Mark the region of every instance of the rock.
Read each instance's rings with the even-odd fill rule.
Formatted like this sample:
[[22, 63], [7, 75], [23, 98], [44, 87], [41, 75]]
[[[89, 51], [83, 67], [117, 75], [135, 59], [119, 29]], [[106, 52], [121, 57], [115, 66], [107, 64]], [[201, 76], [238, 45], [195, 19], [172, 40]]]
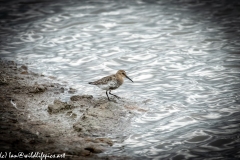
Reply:
[[34, 85], [33, 88], [30, 89], [29, 93], [35, 93], [44, 92], [46, 89], [46, 87], [42, 85]]
[[22, 65], [21, 68], [22, 69], [27, 71], [28, 69], [28, 67], [26, 65]]
[[108, 102], [106, 103], [100, 104], [99, 108], [104, 109], [110, 110], [117, 109], [121, 109], [119, 108], [123, 106], [117, 105], [115, 104], [117, 103], [112, 102]]
[[73, 126], [74, 130], [78, 132], [80, 132], [84, 130], [82, 125], [78, 123], [75, 123]]
[[114, 112], [108, 109], [102, 110], [104, 109], [98, 108], [91, 108], [93, 109], [89, 109], [87, 113], [88, 113], [88, 115], [98, 118], [102, 118], [100, 117], [105, 118], [114, 118], [115, 117]]
[[88, 150], [82, 150], [79, 155], [84, 156], [88, 156], [92, 153]]
[[[1, 111], [0, 128], [1, 132], [0, 141], [0, 150], [8, 151], [23, 152], [29, 153], [33, 150], [52, 153], [65, 153], [69, 156], [74, 156], [73, 159], [107, 159], [109, 156], [100, 155], [100, 157], [95, 153], [102, 153], [107, 148], [113, 145], [113, 141], [108, 138], [102, 138], [111, 135], [118, 135], [125, 132], [130, 124], [131, 117], [128, 113], [129, 109], [123, 106], [133, 106], [124, 101], [108, 102], [105, 96], [95, 99], [90, 95], [69, 95], [68, 92], [74, 94], [75, 90], [63, 85], [45, 77], [38, 76], [23, 66], [18, 68], [19, 70], [15, 71], [15, 65], [10, 68], [9, 65], [5, 65], [0, 63], [0, 91]], [[15, 100], [14, 104], [24, 112], [17, 110], [10, 102], [11, 98]], [[64, 98], [70, 98], [67, 96], [72, 96], [68, 102], [57, 99]], [[20, 75], [21, 72], [29, 73], [26, 75]], [[109, 159], [116, 159], [114, 156]], [[60, 94], [61, 90], [65, 94]], [[59, 94], [55, 96], [55, 92]], [[122, 159], [130, 159], [125, 157]], [[8, 83], [8, 85], [3, 85]], [[46, 112], [47, 105], [47, 114]]]
[[9, 84], [7, 80], [5, 80], [7, 79], [2, 76], [0, 76], [0, 85], [2, 85]]
[[105, 143], [111, 146], [113, 145], [113, 141], [111, 139], [107, 138], [96, 138], [96, 140], [98, 140], [100, 142]]
[[70, 118], [74, 118], [73, 119], [77, 117], [77, 114], [72, 112], [73, 111], [69, 111], [65, 114]]
[[47, 88], [42, 85], [38, 85], [36, 88], [37, 91], [40, 92], [44, 92], [46, 89]]
[[93, 153], [101, 153], [105, 151], [105, 148], [104, 148], [100, 146], [98, 146], [94, 143], [91, 143], [87, 144], [87, 145], [84, 149], [89, 151]]
[[62, 110], [74, 108], [74, 106], [70, 105], [65, 102], [63, 102], [59, 100], [54, 100], [54, 104], [50, 104], [48, 107], [48, 112], [51, 113], [56, 113]]
[[60, 89], [61, 94], [62, 93], [64, 93], [64, 89], [65, 90], [62, 86]]
[[70, 87], [68, 93], [73, 94], [77, 91], [77, 90]]
[[91, 95], [80, 95], [82, 96], [78, 95], [75, 95], [71, 97], [70, 100], [73, 101], [79, 101], [83, 99], [91, 99], [94, 97]]

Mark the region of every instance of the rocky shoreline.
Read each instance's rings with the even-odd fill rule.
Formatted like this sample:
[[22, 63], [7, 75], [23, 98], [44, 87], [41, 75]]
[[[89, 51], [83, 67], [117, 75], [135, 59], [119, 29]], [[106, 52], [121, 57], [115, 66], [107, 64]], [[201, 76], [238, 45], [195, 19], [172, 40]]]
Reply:
[[[63, 83], [58, 82], [57, 78], [39, 75], [28, 70], [27, 65], [19, 65], [12, 61], [0, 60], [0, 87], [1, 115], [0, 124], [1, 128], [0, 141], [0, 151], [16, 153], [21, 152], [27, 153], [34, 152], [40, 152], [56, 154], [60, 154], [65, 153], [67, 159], [132, 159], [128, 157], [98, 156], [98, 153], [102, 153], [115, 143], [108, 135], [120, 134], [130, 127], [130, 122], [134, 117], [136, 112], [145, 112], [146, 110], [139, 108], [133, 103], [127, 103], [123, 100], [114, 100], [109, 102], [106, 97], [98, 98], [94, 98], [90, 95], [75, 95], [76, 90]], [[71, 95], [69, 101], [63, 101], [62, 98], [66, 94]]]

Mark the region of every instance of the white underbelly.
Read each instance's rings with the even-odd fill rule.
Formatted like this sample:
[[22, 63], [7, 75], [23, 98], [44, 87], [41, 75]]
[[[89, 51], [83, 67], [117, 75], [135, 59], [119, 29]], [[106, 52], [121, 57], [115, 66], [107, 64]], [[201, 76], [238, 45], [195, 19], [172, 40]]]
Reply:
[[113, 90], [119, 87], [118, 83], [115, 81], [109, 81], [107, 84], [97, 85], [98, 87], [104, 90]]
[[98, 87], [104, 90], [109, 90], [110, 86], [106, 84], [102, 85], [97, 85]]

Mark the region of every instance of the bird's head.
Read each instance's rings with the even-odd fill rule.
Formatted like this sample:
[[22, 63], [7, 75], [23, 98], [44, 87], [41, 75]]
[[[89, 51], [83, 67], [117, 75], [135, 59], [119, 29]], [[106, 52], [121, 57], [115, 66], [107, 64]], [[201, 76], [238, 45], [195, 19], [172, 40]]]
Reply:
[[127, 73], [123, 70], [119, 70], [116, 74], [122, 77], [127, 78], [133, 82], [126, 74]]

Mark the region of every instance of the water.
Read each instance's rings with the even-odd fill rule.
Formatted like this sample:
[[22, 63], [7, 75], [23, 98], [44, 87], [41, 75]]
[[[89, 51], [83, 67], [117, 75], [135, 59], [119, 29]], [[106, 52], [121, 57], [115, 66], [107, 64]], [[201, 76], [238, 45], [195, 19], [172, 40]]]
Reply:
[[124, 85], [115, 92], [117, 95], [136, 102], [148, 101], [146, 105], [148, 112], [134, 119], [131, 130], [109, 150], [105, 154], [117, 155], [121, 156], [126, 155], [138, 159], [238, 159], [240, 155], [240, 133], [239, 129], [240, 125], [240, 75], [239, 71], [240, 65], [240, 59], [239, 55], [240, 43], [240, 3], [236, 1], [229, 2], [223, 1], [202, 1], [188, 0], [132, 1], [79, 1], [75, 0], [67, 1], [39, 1], [22, 0], [14, 1], [0, 2], [0, 36], [1, 40], [0, 55], [5, 58], [15, 60], [19, 63], [27, 63], [30, 69], [42, 74], [53, 75], [66, 81], [78, 89], [79, 93], [90, 94], [97, 96], [105, 96], [104, 92], [86, 83], [113, 73], [120, 69], [126, 70], [129, 76], [135, 83], [126, 80]]

